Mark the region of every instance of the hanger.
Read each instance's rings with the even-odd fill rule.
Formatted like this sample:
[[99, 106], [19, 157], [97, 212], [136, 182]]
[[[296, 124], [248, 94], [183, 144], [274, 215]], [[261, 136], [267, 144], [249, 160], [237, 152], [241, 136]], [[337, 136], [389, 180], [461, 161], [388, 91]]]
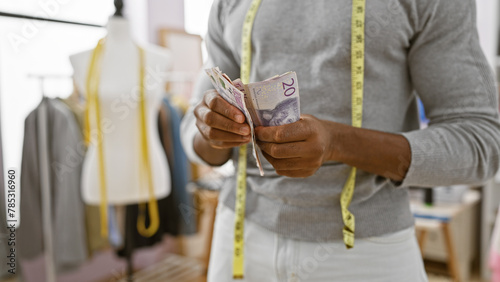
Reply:
[[45, 80], [48, 79], [72, 79], [72, 77], [71, 76], [63, 75], [54, 75], [32, 74], [28, 74], [27, 78], [36, 79], [39, 81], [39, 88], [42, 95], [42, 100], [46, 100], [44, 99], [47, 98], [45, 91]]

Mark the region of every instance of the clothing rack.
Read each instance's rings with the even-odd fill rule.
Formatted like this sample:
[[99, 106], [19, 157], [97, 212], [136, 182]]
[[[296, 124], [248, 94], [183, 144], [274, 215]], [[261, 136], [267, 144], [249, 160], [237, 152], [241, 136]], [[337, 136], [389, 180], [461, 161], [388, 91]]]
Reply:
[[57, 23], [70, 24], [84, 26], [93, 27], [104, 28], [104, 26], [95, 24], [87, 23], [77, 22], [62, 20], [48, 18], [38, 17], [20, 14], [10, 13], [4, 12], [0, 12], [0, 17], [7, 17], [25, 19], [53, 22]]

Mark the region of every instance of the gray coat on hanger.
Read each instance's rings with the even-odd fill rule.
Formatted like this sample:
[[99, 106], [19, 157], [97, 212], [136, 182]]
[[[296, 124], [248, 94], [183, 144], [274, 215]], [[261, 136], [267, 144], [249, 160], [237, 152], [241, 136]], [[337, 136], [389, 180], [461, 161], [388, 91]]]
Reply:
[[[69, 268], [76, 267], [87, 259], [84, 206], [80, 195], [80, 184], [84, 146], [81, 133], [74, 116], [67, 106], [61, 100], [44, 98], [40, 105], [26, 118], [23, 151], [21, 177], [21, 222], [18, 232], [19, 251], [18, 255], [20, 259], [32, 259], [44, 253], [43, 224], [42, 215], [44, 209], [50, 208], [53, 226], [50, 227], [53, 244], [54, 262], [58, 272]], [[45, 130], [47, 138], [48, 150], [48, 159], [43, 161], [48, 165], [40, 167], [39, 137], [41, 130]], [[44, 207], [41, 201], [44, 187], [41, 182], [41, 173], [48, 173], [49, 181], [49, 191], [51, 198], [51, 207]], [[46, 109], [46, 124], [40, 128], [40, 109], [44, 102]]]

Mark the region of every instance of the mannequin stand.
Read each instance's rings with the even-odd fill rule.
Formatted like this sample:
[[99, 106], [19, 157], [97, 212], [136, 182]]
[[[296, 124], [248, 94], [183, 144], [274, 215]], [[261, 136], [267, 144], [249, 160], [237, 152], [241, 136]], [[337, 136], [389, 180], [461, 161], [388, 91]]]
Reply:
[[134, 273], [132, 257], [133, 259], [133, 253], [131, 252], [132, 253], [127, 253], [126, 259], [127, 265], [127, 280], [128, 282], [132, 282], [133, 280], [133, 273]]

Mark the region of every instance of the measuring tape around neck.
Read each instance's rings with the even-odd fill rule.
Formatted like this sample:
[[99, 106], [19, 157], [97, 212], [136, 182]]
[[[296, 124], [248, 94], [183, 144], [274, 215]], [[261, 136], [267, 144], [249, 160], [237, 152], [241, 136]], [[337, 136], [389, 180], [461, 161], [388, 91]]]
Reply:
[[[361, 128], [362, 122], [363, 87], [364, 83], [364, 36], [365, 14], [365, 0], [353, 0], [352, 9], [351, 39], [352, 81], [352, 126]], [[243, 279], [244, 275], [244, 225], [246, 193], [246, 177], [247, 145], [240, 146], [237, 175], [237, 181], [234, 236], [233, 265], [233, 279]], [[251, 46], [251, 34], [254, 22], [261, 0], [253, 0], [244, 20], [242, 32], [242, 59], [240, 76], [243, 83], [249, 83], [252, 51]], [[341, 205], [342, 217], [344, 222], [343, 237], [344, 242], [347, 248], [352, 248], [354, 245], [354, 235], [355, 225], [354, 216], [347, 210], [352, 198], [355, 184], [356, 168], [353, 167], [341, 194]]]
[[[365, 12], [366, 4], [365, 0], [352, 0], [351, 45], [351, 73], [352, 119], [352, 127], [362, 127], [363, 104], [364, 72], [365, 42], [364, 30], [365, 24]], [[352, 167], [347, 180], [341, 193], [340, 201], [342, 216], [344, 224], [343, 233], [343, 239], [344, 243], [348, 249], [354, 247], [355, 217], [348, 209], [352, 199], [355, 185], [356, 172], [356, 168]]]
[[[100, 192], [100, 207], [101, 237], [108, 238], [107, 186], [104, 153], [103, 134], [101, 124], [101, 113], [99, 97], [100, 74], [101, 68], [100, 64], [105, 40], [101, 39], [98, 43], [92, 54], [90, 65], [88, 70], [86, 87], [87, 93], [87, 104], [85, 110], [85, 141], [88, 146], [91, 140], [90, 111], [93, 110], [95, 115], [95, 121], [97, 132], [97, 149]], [[148, 208], [150, 219], [150, 224], [146, 228], [146, 208], [144, 203], [139, 203], [139, 214], [137, 222], [137, 227], [139, 234], [145, 237], [150, 237], [156, 233], [159, 227], [159, 214], [156, 199], [154, 195], [154, 190], [151, 171], [146, 120], [145, 97], [145, 59], [144, 50], [139, 47], [139, 82], [140, 84], [139, 119], [141, 155], [141, 169], [140, 173], [142, 182], [146, 182], [149, 194]]]
[[[244, 275], [244, 225], [245, 213], [246, 191], [246, 179], [247, 157], [247, 145], [244, 145], [239, 148], [239, 156], [237, 174], [237, 179], [235, 213], [234, 241], [233, 258], [233, 279], [243, 279]], [[250, 79], [252, 53], [251, 42], [251, 36], [254, 20], [261, 2], [261, 0], [253, 0], [244, 20], [242, 32], [242, 60], [240, 68], [240, 78], [244, 84], [248, 84]]]

